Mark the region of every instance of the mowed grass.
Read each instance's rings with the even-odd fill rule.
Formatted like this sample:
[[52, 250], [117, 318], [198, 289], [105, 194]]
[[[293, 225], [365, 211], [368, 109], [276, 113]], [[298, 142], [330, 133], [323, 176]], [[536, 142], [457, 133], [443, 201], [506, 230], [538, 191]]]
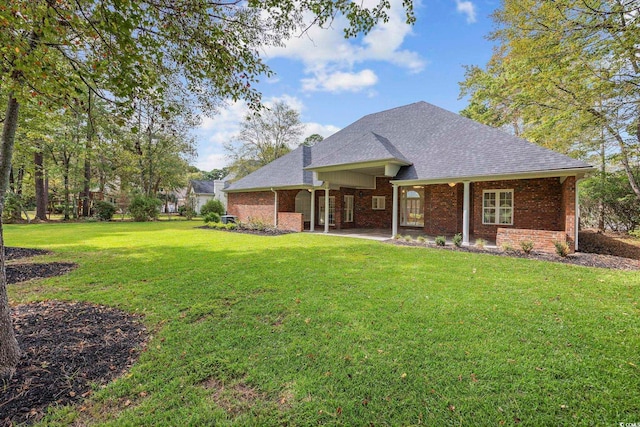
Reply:
[[55, 410], [44, 424], [55, 425], [79, 424], [172, 426], [181, 425], [390, 425], [615, 425], [640, 421], [640, 278], [638, 272], [621, 272], [518, 259], [397, 246], [362, 240], [306, 234], [266, 237], [196, 229], [196, 222], [48, 224], [6, 226], [6, 245], [47, 248], [56, 254], [37, 259], [75, 261], [80, 267], [67, 276], [9, 286], [12, 304], [44, 299], [82, 300], [143, 314], [152, 337], [147, 348], [129, 374], [92, 395], [83, 405]]

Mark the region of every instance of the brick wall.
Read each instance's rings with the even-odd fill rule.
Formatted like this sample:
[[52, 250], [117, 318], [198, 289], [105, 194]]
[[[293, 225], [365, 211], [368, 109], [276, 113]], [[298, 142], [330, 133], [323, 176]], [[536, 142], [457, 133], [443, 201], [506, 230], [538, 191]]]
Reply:
[[270, 191], [264, 191], [262, 192], [232, 193], [228, 193], [228, 210], [229, 214], [237, 216], [240, 222], [248, 222], [252, 220], [259, 220], [267, 224], [273, 225], [274, 221], [274, 193]]
[[425, 233], [433, 235], [451, 235], [462, 231], [462, 219], [461, 215], [462, 209], [462, 197], [459, 197], [459, 189], [456, 187], [461, 187], [462, 184], [452, 187], [447, 184], [441, 184], [437, 185], [430, 185], [425, 187], [425, 222], [424, 227]]
[[285, 212], [278, 212], [278, 229], [298, 232], [302, 232], [304, 230], [303, 213]]
[[506, 244], [517, 250], [521, 250], [521, 242], [526, 241], [530, 241], [534, 243], [533, 250], [538, 252], [555, 253], [555, 247], [553, 243], [555, 241], [568, 243], [565, 231], [554, 231], [525, 229], [503, 228], [501, 227], [497, 229], [496, 244], [499, 248]]
[[[277, 190], [278, 196], [278, 212], [295, 212], [295, 198], [300, 190]], [[307, 191], [306, 189], [302, 191]]]
[[[473, 207], [472, 211], [473, 217], [471, 233], [475, 236], [493, 240], [496, 236], [498, 227], [545, 230], [557, 231], [564, 229], [564, 222], [561, 222], [562, 188], [558, 178], [544, 178], [537, 179], [481, 182], [473, 183]], [[488, 225], [482, 224], [482, 204], [483, 190], [497, 190], [500, 189], [514, 189], [514, 225]]]

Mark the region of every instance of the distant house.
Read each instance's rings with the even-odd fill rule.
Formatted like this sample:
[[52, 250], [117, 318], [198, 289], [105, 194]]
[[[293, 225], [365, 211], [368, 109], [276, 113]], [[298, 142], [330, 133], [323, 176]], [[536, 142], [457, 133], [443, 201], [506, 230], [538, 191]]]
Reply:
[[554, 251], [553, 241], [566, 242], [572, 251], [576, 248], [578, 227], [577, 182], [594, 169], [587, 164], [424, 102], [420, 102], [366, 116], [311, 147], [302, 146], [245, 177], [227, 186], [228, 211], [244, 222], [252, 218], [276, 224], [280, 228], [301, 231], [319, 226], [324, 229], [367, 228], [387, 229], [390, 237], [407, 229], [420, 230], [429, 235], [463, 234], [463, 244], [469, 244], [471, 238], [480, 238], [517, 247], [525, 240], [533, 240], [536, 250]]
[[187, 189], [187, 196], [193, 200], [193, 206], [197, 214], [199, 214], [201, 208], [206, 202], [215, 198], [221, 201], [224, 205], [226, 210], [227, 201], [226, 194], [222, 191], [224, 188], [224, 180], [191, 180]]

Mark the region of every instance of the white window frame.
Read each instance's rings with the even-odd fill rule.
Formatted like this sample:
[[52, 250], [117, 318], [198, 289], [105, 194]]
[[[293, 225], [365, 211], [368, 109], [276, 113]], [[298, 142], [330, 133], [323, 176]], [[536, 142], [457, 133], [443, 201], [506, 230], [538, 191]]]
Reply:
[[[487, 225], [513, 225], [515, 200], [514, 199], [514, 189], [493, 189], [491, 190], [483, 190], [482, 203], [482, 224]], [[500, 200], [500, 195], [504, 193], [509, 193], [511, 196], [511, 205], [508, 209], [510, 210], [510, 222], [501, 222], [501, 218], [505, 215], [501, 214], [503, 209], [507, 209], [507, 207], [503, 207], [499, 206]], [[486, 194], [494, 194], [496, 203], [494, 207], [489, 207], [485, 206], [485, 200]], [[485, 221], [485, 212], [488, 210], [492, 210], [495, 218], [494, 222], [489, 222]]]
[[[400, 208], [401, 218], [400, 225], [414, 227], [424, 227], [424, 188], [419, 188], [403, 188], [401, 193]], [[408, 208], [409, 200], [418, 200], [419, 207], [418, 211], [412, 211]], [[408, 221], [411, 214], [415, 214], [416, 220], [414, 221]], [[409, 192], [415, 192], [419, 197], [409, 197]]]
[[344, 198], [344, 222], [346, 223], [350, 223], [354, 222], [354, 199], [355, 199], [353, 195], [345, 195]]
[[[335, 226], [335, 196], [329, 196], [329, 226]], [[319, 225], [324, 225], [325, 216], [324, 215], [324, 206], [325, 200], [324, 196], [318, 199], [318, 217]]]
[[386, 202], [386, 197], [384, 196], [372, 196], [372, 210], [385, 210]]

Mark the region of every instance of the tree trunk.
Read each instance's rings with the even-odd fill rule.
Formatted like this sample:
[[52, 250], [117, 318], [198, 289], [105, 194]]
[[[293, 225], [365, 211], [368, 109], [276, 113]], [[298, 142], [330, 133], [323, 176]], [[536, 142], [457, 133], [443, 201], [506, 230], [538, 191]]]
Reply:
[[4, 248], [4, 242], [1, 215], [4, 208], [4, 200], [8, 183], [15, 137], [18, 121], [19, 104], [11, 91], [8, 98], [7, 108], [4, 122], [0, 152], [0, 379], [11, 378], [15, 371], [20, 355], [20, 350], [14, 333], [7, 292], [7, 285]]
[[92, 146], [92, 138], [94, 133], [91, 108], [92, 106], [92, 94], [91, 89], [89, 89], [87, 119], [87, 138], [85, 147], [84, 166], [84, 175], [82, 209], [82, 217], [90, 217], [90, 184], [91, 176], [90, 153]]
[[601, 183], [600, 181], [601, 188], [599, 204], [598, 209], [599, 209], [598, 218], [598, 232], [605, 232], [605, 210], [604, 195], [604, 191], [606, 184], [606, 158], [605, 141], [603, 137], [601, 144], [601, 168], [600, 175]]
[[45, 190], [44, 177], [44, 167], [43, 169], [44, 157], [43, 153], [41, 150], [34, 152], [34, 161], [35, 171], [34, 175], [36, 204], [36, 218], [43, 221], [47, 220], [46, 214], [47, 208], [47, 194]]
[[68, 162], [65, 157], [63, 174], [64, 192], [64, 220], [67, 221], [71, 219], [69, 214], [70, 210], [70, 203], [69, 196], [70, 198], [69, 179], [69, 167]]

